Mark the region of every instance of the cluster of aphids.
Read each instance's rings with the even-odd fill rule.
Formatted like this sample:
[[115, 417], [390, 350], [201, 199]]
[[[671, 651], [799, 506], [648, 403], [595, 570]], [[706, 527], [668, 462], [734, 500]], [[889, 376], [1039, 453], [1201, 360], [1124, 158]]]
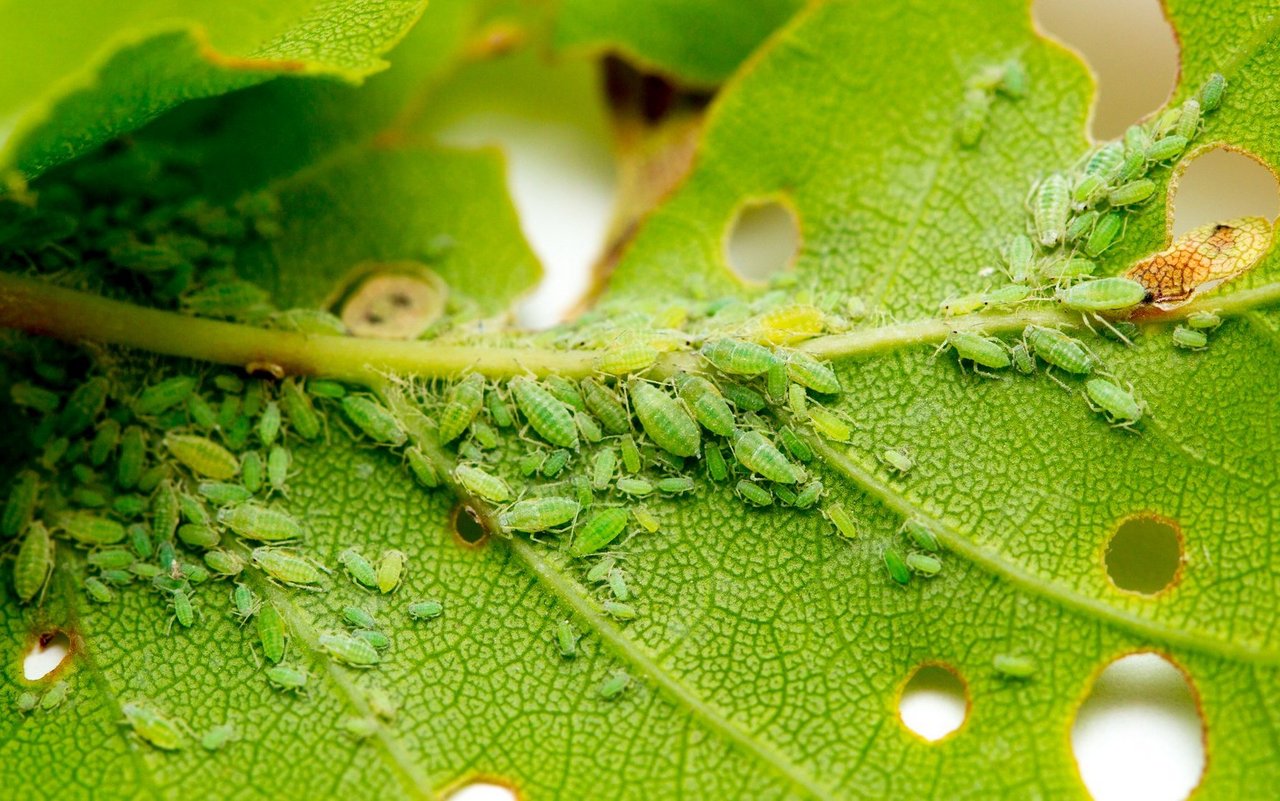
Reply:
[[[1039, 181], [1028, 196], [1028, 233], [1013, 235], [1000, 252], [1009, 283], [986, 291], [947, 299], [940, 305], [944, 315], [954, 316], [1038, 301], [1057, 304], [1099, 324], [1105, 336], [1128, 344], [1138, 331], [1137, 325], [1123, 318], [1152, 299], [1152, 288], [1130, 276], [1095, 277], [1098, 257], [1120, 240], [1128, 214], [1155, 195], [1156, 185], [1146, 174], [1183, 154], [1200, 129], [1203, 115], [1218, 109], [1226, 86], [1222, 75], [1213, 74], [1194, 98], [1146, 123], [1132, 126], [1120, 141], [1107, 142], [1091, 150], [1072, 171], [1054, 173]], [[1051, 369], [1087, 379], [1084, 389], [1085, 400], [1116, 426], [1131, 427], [1144, 415], [1144, 404], [1111, 377], [1097, 375], [1101, 362], [1081, 341], [1053, 328], [1029, 325], [1015, 345], [971, 330], [954, 332], [943, 344], [980, 372], [1013, 369], [1026, 375], [1036, 372], [1038, 359]], [[1207, 345], [1207, 333], [1221, 323], [1216, 314], [1196, 313], [1174, 331], [1175, 346], [1199, 349]]]

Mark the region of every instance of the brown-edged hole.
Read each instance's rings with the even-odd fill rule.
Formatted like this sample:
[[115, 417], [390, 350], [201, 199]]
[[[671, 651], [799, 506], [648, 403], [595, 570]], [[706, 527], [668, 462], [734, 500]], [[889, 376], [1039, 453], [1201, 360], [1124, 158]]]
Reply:
[[444, 797], [449, 801], [517, 801], [520, 796], [509, 786], [491, 781], [476, 781], [470, 782], [449, 793]]
[[453, 515], [453, 528], [455, 534], [463, 544], [470, 546], [477, 546], [483, 544], [488, 535], [488, 531], [477, 518], [472, 509], [464, 504], [459, 504], [455, 509]]
[[1111, 663], [1098, 676], [1076, 716], [1071, 731], [1072, 749], [1082, 780], [1095, 801], [1126, 801], [1140, 798], [1146, 801], [1179, 801], [1188, 797], [1200, 783], [1205, 765], [1204, 732], [1196, 696], [1184, 672], [1157, 653], [1127, 655]]
[[1092, 115], [1092, 135], [1098, 139], [1109, 139], [1120, 135], [1130, 125], [1164, 105], [1174, 88], [1179, 69], [1179, 50], [1171, 27], [1158, 0], [1034, 0], [1033, 15], [1040, 30], [1078, 52], [1095, 74], [1098, 88]]
[[925, 664], [918, 667], [902, 689], [898, 704], [898, 715], [903, 725], [917, 735], [930, 742], [939, 740], [958, 730], [965, 722], [968, 712], [968, 698], [966, 685], [953, 669], [939, 664]]
[[797, 221], [791, 209], [782, 203], [775, 200], [747, 204], [740, 209], [731, 224], [724, 245], [724, 256], [732, 271], [743, 280], [751, 282], [763, 282], [788, 268], [798, 251], [800, 244], [800, 233]]
[[1159, 593], [1173, 584], [1181, 567], [1183, 556], [1180, 532], [1175, 522], [1158, 516], [1144, 514], [1123, 520], [1109, 541], [1105, 556], [1105, 564], [1108, 577], [1121, 590], [1148, 595]]
[[37, 681], [50, 674], [62, 664], [70, 652], [70, 641], [66, 634], [56, 631], [41, 635], [23, 660], [23, 670], [24, 678], [29, 681]]
[[1249, 216], [1260, 216], [1271, 220], [1280, 214], [1280, 187], [1275, 176], [1263, 164], [1246, 154], [1221, 148], [1217, 148], [1192, 159], [1179, 178], [1173, 200], [1173, 236], [1178, 236], [1198, 226]]

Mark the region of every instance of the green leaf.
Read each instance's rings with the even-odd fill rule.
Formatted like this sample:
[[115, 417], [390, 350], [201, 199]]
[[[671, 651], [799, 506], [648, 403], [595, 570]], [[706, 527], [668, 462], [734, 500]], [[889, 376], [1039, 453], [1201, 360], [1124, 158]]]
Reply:
[[424, 10], [423, 0], [401, 0], [388, 4], [344, 0], [216, 3], [205, 8], [175, 13], [161, 3], [133, 4], [126, 10], [108, 2], [36, 4], [16, 0], [0, 5], [0, 28], [9, 34], [5, 47], [6, 68], [0, 78], [0, 116], [5, 143], [0, 153], [0, 167], [14, 167], [31, 176], [96, 147], [111, 138], [131, 131], [183, 101], [222, 94], [282, 75], [321, 76], [355, 83], [387, 66], [380, 56], [399, 40]]

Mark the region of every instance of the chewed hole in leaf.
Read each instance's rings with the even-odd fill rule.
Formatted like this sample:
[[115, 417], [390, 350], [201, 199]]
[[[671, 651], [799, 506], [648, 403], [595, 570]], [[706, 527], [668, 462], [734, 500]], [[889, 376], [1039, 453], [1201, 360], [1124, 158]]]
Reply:
[[1170, 95], [1178, 76], [1179, 54], [1174, 34], [1158, 0], [1139, 0], [1135, 2], [1115, 2], [1111, 0], [1035, 0], [1033, 7], [1035, 20], [1041, 31], [1078, 52], [1095, 74], [1098, 88], [1092, 115], [1092, 135], [1099, 140], [1118, 136], [1130, 125], [1164, 105]]
[[1246, 153], [1217, 148], [1193, 159], [1179, 178], [1173, 203], [1174, 216], [1173, 235], [1177, 237], [1198, 226], [1245, 217], [1259, 216], [1271, 220], [1280, 215], [1280, 186], [1271, 171], [1255, 158]]
[[1155, 801], [1173, 801], [1187, 798], [1199, 784], [1205, 765], [1203, 725], [1193, 689], [1183, 672], [1160, 655], [1148, 653], [1127, 656], [1115, 661], [1099, 674], [1074, 723], [1071, 735], [1073, 752], [1083, 781], [1096, 801], [1114, 801], [1139, 798]]
[[340, 316], [347, 329], [355, 336], [388, 339], [413, 339], [419, 337], [443, 314], [448, 295], [448, 287], [441, 277], [433, 271], [412, 261], [388, 264], [367, 264], [357, 267], [340, 304]]
[[50, 632], [40, 636], [23, 660], [23, 672], [25, 680], [34, 681], [42, 679], [58, 668], [66, 659], [70, 651], [70, 640], [63, 632]]
[[725, 242], [725, 257], [730, 267], [739, 278], [751, 282], [762, 282], [789, 267], [800, 247], [800, 231], [794, 211], [782, 202], [773, 200], [765, 202], [752, 202], [742, 207], [731, 224]]
[[472, 509], [464, 504], [459, 504], [454, 510], [452, 517], [454, 534], [461, 543], [467, 546], [475, 547], [483, 545], [489, 533], [478, 519]]
[[919, 666], [902, 689], [898, 705], [899, 716], [904, 726], [925, 740], [932, 742], [948, 736], [960, 728], [967, 718], [969, 702], [966, 685], [954, 670], [948, 666], [932, 663]]
[[1107, 575], [1115, 586], [1121, 590], [1148, 595], [1154, 595], [1170, 587], [1177, 579], [1183, 558], [1181, 532], [1176, 522], [1156, 515], [1144, 514], [1127, 518], [1120, 523], [1107, 546], [1105, 561]]
[[445, 797], [450, 801], [516, 801], [520, 797], [511, 787], [487, 781], [479, 781], [464, 785]]

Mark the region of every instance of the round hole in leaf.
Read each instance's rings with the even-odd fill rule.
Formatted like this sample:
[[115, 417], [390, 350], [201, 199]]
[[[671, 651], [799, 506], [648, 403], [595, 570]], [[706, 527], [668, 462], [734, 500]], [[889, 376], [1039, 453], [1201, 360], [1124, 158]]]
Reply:
[[1174, 584], [1181, 567], [1183, 555], [1180, 529], [1174, 521], [1155, 515], [1146, 514], [1127, 518], [1120, 523], [1107, 546], [1105, 561], [1107, 575], [1115, 586], [1121, 590], [1153, 596]]
[[969, 702], [965, 683], [953, 669], [944, 665], [929, 663], [918, 667], [902, 689], [898, 705], [899, 716], [904, 726], [923, 739], [931, 742], [939, 740], [950, 735], [962, 726], [967, 718]]
[[474, 781], [460, 787], [446, 796], [449, 801], [516, 801], [520, 797], [511, 787], [491, 781]]
[[448, 295], [448, 286], [437, 273], [418, 262], [404, 261], [400, 262], [365, 262], [352, 269], [326, 305], [336, 309], [346, 327], [354, 336], [386, 339], [414, 339], [422, 335], [444, 312]]
[[462, 543], [469, 546], [477, 546], [483, 544], [489, 534], [471, 508], [463, 504], [459, 504], [455, 509], [453, 515], [453, 529], [455, 534]]
[[54, 671], [64, 662], [70, 651], [70, 640], [64, 632], [57, 631], [45, 633], [41, 635], [23, 660], [23, 675], [29, 682], [42, 679]]
[[799, 250], [800, 232], [795, 215], [789, 207], [777, 200], [747, 204], [741, 208], [731, 224], [725, 243], [725, 257], [734, 274], [746, 281], [762, 282], [787, 269]]
[[1173, 235], [1177, 237], [1201, 225], [1228, 221], [1242, 217], [1257, 216], [1273, 219], [1280, 213], [1280, 187], [1271, 171], [1251, 155], [1219, 147], [1195, 157], [1187, 165], [1177, 181], [1173, 204], [1174, 216]]
[[1071, 731], [1072, 748], [1082, 780], [1095, 801], [1114, 801], [1139, 798], [1155, 801], [1179, 801], [1188, 797], [1200, 782], [1205, 767], [1204, 732], [1197, 699], [1186, 675], [1178, 667], [1156, 653], [1128, 655], [1111, 663], [1097, 677], [1078, 712]]

